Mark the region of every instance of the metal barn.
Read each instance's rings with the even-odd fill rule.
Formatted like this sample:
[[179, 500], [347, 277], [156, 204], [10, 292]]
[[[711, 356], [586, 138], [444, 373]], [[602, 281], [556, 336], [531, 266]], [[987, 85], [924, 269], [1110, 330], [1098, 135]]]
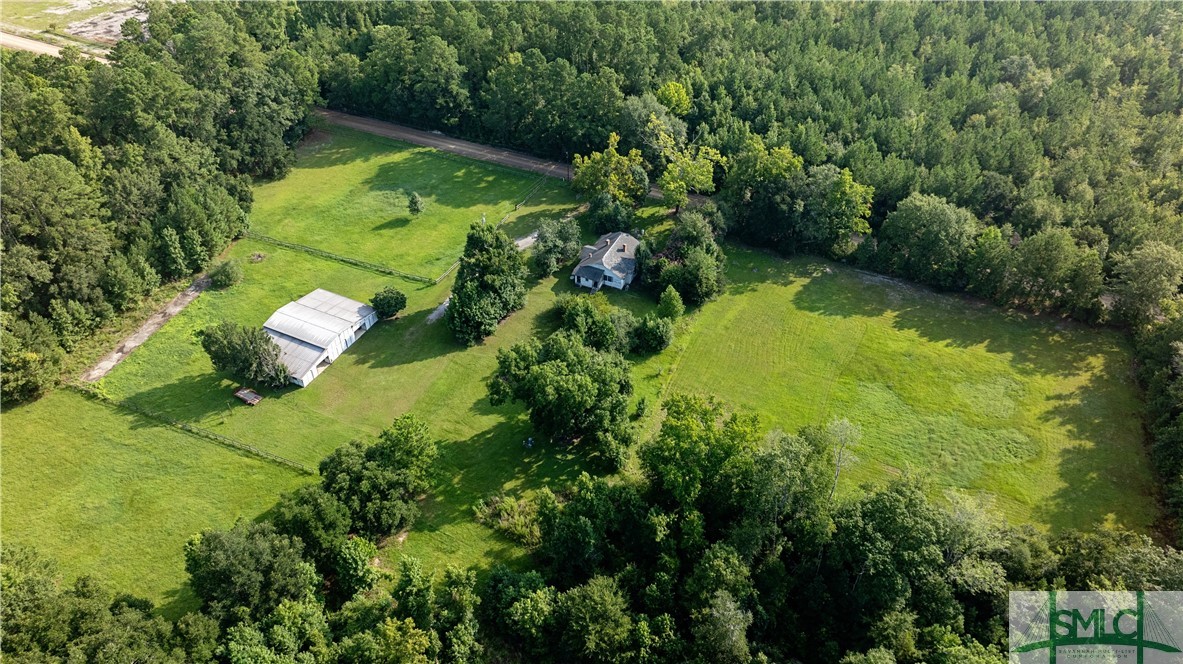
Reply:
[[264, 323], [264, 329], [281, 349], [281, 360], [288, 369], [291, 381], [302, 387], [306, 386], [377, 322], [377, 312], [368, 305], [322, 289], [318, 289], [280, 308]]

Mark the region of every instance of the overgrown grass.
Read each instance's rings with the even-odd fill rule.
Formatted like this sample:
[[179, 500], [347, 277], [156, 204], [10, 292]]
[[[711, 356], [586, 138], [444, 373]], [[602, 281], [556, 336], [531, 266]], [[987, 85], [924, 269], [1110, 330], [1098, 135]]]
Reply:
[[[488, 223], [497, 223], [507, 215], [505, 230], [513, 237], [529, 233], [545, 216], [560, 216], [578, 204], [566, 182], [453, 156], [328, 124], [299, 149], [299, 164], [286, 178], [256, 187], [252, 231], [433, 278], [444, 272], [461, 255], [468, 226], [484, 217]], [[425, 212], [414, 216], [407, 210], [407, 193], [418, 192], [425, 200]], [[530, 194], [522, 208], [514, 208]]]

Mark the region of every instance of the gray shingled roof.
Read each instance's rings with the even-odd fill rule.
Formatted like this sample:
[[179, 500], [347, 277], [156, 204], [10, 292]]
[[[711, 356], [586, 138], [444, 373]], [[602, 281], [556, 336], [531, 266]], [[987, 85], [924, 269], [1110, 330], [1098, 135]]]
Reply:
[[627, 233], [615, 232], [604, 235], [593, 245], [586, 245], [581, 252], [581, 259], [574, 271], [575, 275], [595, 280], [603, 277], [604, 272], [611, 272], [623, 281], [636, 271], [635, 253], [638, 240]]

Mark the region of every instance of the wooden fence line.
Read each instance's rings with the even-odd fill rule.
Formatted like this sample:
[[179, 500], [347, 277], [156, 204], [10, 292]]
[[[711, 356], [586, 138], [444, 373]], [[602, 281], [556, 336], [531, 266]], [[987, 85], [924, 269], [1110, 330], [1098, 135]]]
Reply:
[[252, 231], [245, 231], [244, 236], [248, 238], [316, 256], [382, 274], [400, 277], [412, 281], [428, 284], [439, 283], [435, 279], [399, 270], [374, 263], [336, 254], [312, 247], [278, 239]]
[[317, 471], [298, 462], [194, 425], [176, 420], [166, 416], [130, 403], [113, 399], [91, 387], [68, 382], [64, 386], [89, 398], [113, 407], [125, 409], [196, 437], [225, 446], [258, 458], [290, 468], [307, 475], [316, 475]]

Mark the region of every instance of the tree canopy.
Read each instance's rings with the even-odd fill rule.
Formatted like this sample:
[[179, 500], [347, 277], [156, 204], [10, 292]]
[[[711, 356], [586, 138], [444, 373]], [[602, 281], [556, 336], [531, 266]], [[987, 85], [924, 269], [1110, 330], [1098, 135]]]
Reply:
[[628, 398], [632, 391], [632, 382], [627, 363], [618, 353], [599, 351], [587, 346], [579, 336], [569, 331], [560, 331], [541, 341], [533, 339], [498, 350], [498, 367], [488, 382], [490, 401], [495, 405], [518, 400], [529, 408], [531, 422], [538, 434], [561, 444], [581, 443], [597, 453], [610, 464], [616, 464], [623, 449], [631, 439], [627, 421]]
[[499, 229], [478, 221], [470, 227], [447, 312], [448, 323], [458, 341], [470, 345], [477, 343], [494, 332], [501, 320], [525, 305], [527, 267], [514, 242]]

